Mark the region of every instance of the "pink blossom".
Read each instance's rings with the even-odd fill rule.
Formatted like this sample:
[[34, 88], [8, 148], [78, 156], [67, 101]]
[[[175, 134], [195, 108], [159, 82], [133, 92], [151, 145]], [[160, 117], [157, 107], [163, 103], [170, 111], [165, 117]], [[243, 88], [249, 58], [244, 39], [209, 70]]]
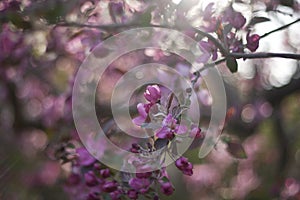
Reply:
[[138, 194], [137, 191], [133, 190], [129, 190], [127, 193], [127, 195], [129, 198], [134, 200], [138, 198]]
[[217, 48], [212, 41], [208, 40], [207, 42], [205, 41], [200, 41], [199, 46], [203, 53], [197, 60], [198, 62], [202, 63], [206, 63], [210, 58], [212, 55], [212, 60], [214, 61], [216, 60], [218, 56], [217, 52]]
[[195, 138], [199, 138], [203, 137], [202, 132], [201, 134], [201, 129], [197, 126], [196, 125], [192, 125], [191, 128], [190, 137]]
[[153, 104], [159, 101], [161, 97], [161, 93], [160, 89], [158, 85], [150, 85], [152, 86], [147, 86], [145, 93], [144, 91], [144, 96], [149, 102]]
[[229, 22], [234, 28], [239, 29], [240, 29], [245, 25], [246, 21], [245, 17], [241, 14], [243, 13], [237, 12], [236, 12], [231, 6], [227, 8], [224, 12], [224, 14], [222, 18], [224, 22]]
[[78, 160], [78, 164], [84, 166], [88, 166], [94, 163], [97, 160], [83, 147], [76, 149], [76, 153], [79, 155]]
[[118, 183], [115, 181], [106, 181], [102, 186], [102, 190], [105, 192], [111, 193], [112, 192], [116, 191], [118, 188]]
[[129, 183], [130, 187], [136, 190], [137, 191], [139, 191], [143, 189], [148, 189], [148, 188], [150, 185], [150, 181], [149, 179], [141, 178], [131, 178], [129, 181]]
[[84, 177], [85, 181], [87, 186], [92, 187], [98, 185], [97, 177], [96, 176], [93, 171], [90, 171], [86, 173], [85, 172]]
[[187, 129], [187, 127], [186, 126], [177, 124], [177, 120], [173, 118], [174, 117], [170, 114], [168, 115], [167, 115], [163, 121], [163, 127], [159, 129], [156, 133], [156, 135], [158, 138], [165, 139], [163, 138], [172, 139], [175, 135], [176, 134], [182, 134], [186, 133]]
[[137, 111], [138, 109], [139, 116], [133, 119], [133, 123], [139, 126], [141, 126], [145, 121], [148, 115], [148, 114], [146, 110], [146, 106], [145, 105], [147, 104], [139, 103], [137, 106]]

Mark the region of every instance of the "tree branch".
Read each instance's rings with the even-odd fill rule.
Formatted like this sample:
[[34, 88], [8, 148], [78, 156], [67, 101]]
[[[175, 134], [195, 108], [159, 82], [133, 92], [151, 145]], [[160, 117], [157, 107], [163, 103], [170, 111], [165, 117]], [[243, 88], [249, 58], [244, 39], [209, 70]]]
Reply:
[[[300, 60], [300, 54], [284, 53], [267, 53], [263, 52], [259, 53], [248, 53], [250, 54], [242, 53], [229, 53], [227, 49], [225, 48], [221, 42], [210, 34], [191, 26], [192, 27], [188, 27], [191, 28], [196, 32], [204, 37], [206, 37], [213, 42], [220, 51], [224, 57], [232, 57], [238, 59], [242, 58], [245, 59], [251, 59], [266, 58], [277, 57], [291, 59]], [[99, 29], [105, 31], [111, 31], [120, 29], [124, 28], [143, 27], [141, 24], [136, 24], [132, 23], [122, 24], [100, 25], [78, 24], [80, 23], [61, 23], [56, 25], [59, 25], [57, 26], [76, 27], [83, 28], [85, 27], [90, 28], [94, 28]], [[283, 29], [291, 25], [300, 21], [300, 17], [299, 19], [293, 22], [267, 33], [260, 37], [265, 37], [270, 34]], [[161, 25], [150, 25], [149, 23], [149, 27], [166, 28], [172, 29], [180, 31], [180, 28], [175, 26]]]
[[[148, 26], [143, 26], [140, 24], [135, 23], [119, 24], [99, 25], [82, 24], [73, 22], [71, 23], [66, 23], [68, 22], [64, 23], [60, 23], [56, 25], [59, 26], [71, 27], [86, 28], [94, 28], [105, 31], [109, 31], [116, 30], [124, 28], [142, 27], [146, 27]], [[226, 56], [228, 55], [228, 52], [224, 46], [214, 37], [210, 34], [203, 31], [194, 27], [190, 26], [189, 28], [191, 28], [200, 35], [204, 37], [206, 37], [214, 43], [220, 50], [223, 55]], [[153, 25], [149, 24], [149, 27], [165, 28], [174, 29], [180, 31], [180, 28], [175, 26], [161, 25]]]
[[300, 60], [300, 54], [284, 53], [272, 53], [266, 52], [268, 53], [263, 52], [259, 52], [257, 53], [249, 53], [251, 54], [243, 53], [231, 53], [227, 56], [232, 57], [233, 57], [237, 59], [243, 58], [244, 59], [253, 59], [266, 58], [270, 58], [275, 57], [291, 59]]

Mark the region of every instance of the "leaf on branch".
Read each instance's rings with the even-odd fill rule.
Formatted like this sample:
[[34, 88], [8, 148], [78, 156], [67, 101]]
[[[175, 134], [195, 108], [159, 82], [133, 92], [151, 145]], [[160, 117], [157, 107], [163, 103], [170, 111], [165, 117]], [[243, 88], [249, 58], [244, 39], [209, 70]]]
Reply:
[[234, 157], [240, 159], [246, 159], [247, 157], [246, 153], [243, 147], [240, 143], [230, 142], [229, 142], [227, 147], [227, 151]]
[[252, 18], [248, 25], [248, 27], [253, 26], [256, 24], [265, 22], [270, 21], [270, 19], [265, 17], [256, 17]]
[[156, 140], [154, 144], [155, 149], [158, 150], [162, 148], [163, 148], [168, 145], [169, 142], [168, 139], [160, 139], [160, 138]]
[[223, 31], [225, 35], [226, 35], [231, 32], [231, 31], [233, 27], [231, 24], [228, 24], [224, 26], [224, 30]]
[[236, 59], [231, 57], [228, 57], [226, 60], [226, 64], [230, 71], [233, 73], [237, 72], [238, 66]]
[[164, 182], [169, 182], [169, 179], [165, 176], [164, 176], [160, 179]]
[[14, 24], [17, 28], [26, 29], [30, 29], [32, 27], [30, 23], [30, 22], [24, 20], [22, 15], [21, 15], [17, 13], [12, 13], [14, 14], [8, 14], [7, 17], [10, 22]]
[[142, 128], [155, 130], [161, 128], [161, 126], [160, 125], [156, 123], [150, 123], [152, 122], [148, 123], [143, 123], [141, 126]]
[[231, 138], [230, 136], [223, 136], [221, 139], [223, 142], [227, 144], [227, 149], [228, 153], [230, 153], [234, 158], [241, 159], [246, 159], [247, 157], [247, 155], [245, 151], [243, 146], [242, 145], [239, 140]]
[[171, 153], [174, 155], [178, 155], [177, 143], [175, 142], [173, 142], [171, 148]]

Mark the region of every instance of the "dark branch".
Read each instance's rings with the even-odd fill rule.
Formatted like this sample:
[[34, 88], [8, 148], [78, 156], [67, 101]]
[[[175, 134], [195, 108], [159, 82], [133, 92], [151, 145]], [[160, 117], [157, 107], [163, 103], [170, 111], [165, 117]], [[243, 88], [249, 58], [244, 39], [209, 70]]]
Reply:
[[229, 56], [238, 59], [242, 58], [245, 59], [253, 59], [266, 58], [270, 58], [275, 57], [291, 59], [300, 60], [300, 54], [284, 53], [271, 53], [260, 52], [256, 53], [251, 53], [247, 54], [243, 53], [230, 53]]

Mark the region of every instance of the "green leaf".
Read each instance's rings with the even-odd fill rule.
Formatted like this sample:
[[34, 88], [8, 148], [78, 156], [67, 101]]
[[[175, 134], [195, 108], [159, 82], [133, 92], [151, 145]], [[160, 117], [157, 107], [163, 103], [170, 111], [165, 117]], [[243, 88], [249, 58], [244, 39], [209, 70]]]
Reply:
[[227, 151], [234, 157], [240, 159], [246, 159], [247, 157], [247, 155], [243, 147], [239, 142], [235, 141], [231, 141], [227, 143], [228, 147], [227, 145]]
[[248, 26], [252, 26], [259, 23], [270, 21], [270, 19], [265, 17], [253, 17], [249, 23]]
[[155, 141], [154, 146], [156, 150], [158, 150], [162, 148], [163, 148], [168, 145], [169, 142], [168, 139], [161, 139], [159, 138]]
[[164, 182], [169, 182], [169, 179], [165, 176], [160, 179]]
[[162, 127], [160, 125], [156, 123], [150, 123], [152, 122], [148, 123], [143, 123], [141, 126], [141, 128], [150, 129], [154, 130]]
[[230, 71], [233, 73], [237, 72], [238, 66], [237, 62], [235, 58], [230, 57], [226, 59], [226, 64]]
[[7, 16], [9, 21], [14, 24], [17, 28], [25, 29], [29, 29], [31, 28], [31, 24], [23, 19], [23, 17], [18, 13], [9, 13]]

